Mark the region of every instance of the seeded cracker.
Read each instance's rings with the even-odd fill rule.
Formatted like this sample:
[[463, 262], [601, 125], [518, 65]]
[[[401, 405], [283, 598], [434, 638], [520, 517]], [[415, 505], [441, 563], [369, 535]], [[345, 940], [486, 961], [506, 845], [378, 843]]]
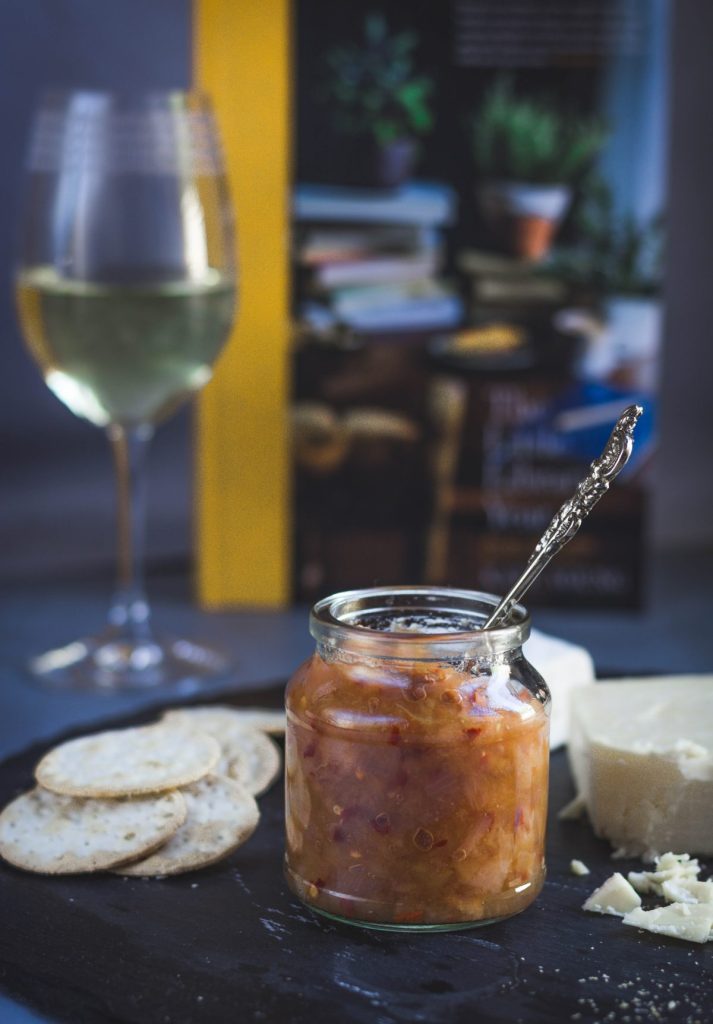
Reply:
[[231, 777], [242, 783], [249, 792], [256, 796], [266, 791], [274, 782], [280, 774], [282, 766], [281, 752], [274, 742], [263, 733], [245, 730], [240, 738], [238, 748], [244, 759], [243, 767], [237, 761], [232, 764], [230, 773]]
[[247, 764], [245, 756], [242, 752], [235, 749], [230, 749], [229, 753], [221, 746], [220, 759], [213, 770], [213, 774], [234, 778], [240, 778], [245, 776], [247, 769]]
[[117, 873], [132, 876], [158, 876], [178, 874], [194, 870], [216, 862], [234, 851], [252, 835], [259, 821], [259, 812], [256, 802], [243, 786], [231, 779], [211, 774], [182, 790], [187, 806], [187, 817], [185, 822], [163, 847], [144, 860], [119, 868]]
[[109, 798], [160, 792], [189, 784], [209, 773], [217, 763], [220, 755], [218, 743], [210, 736], [201, 732], [191, 732], [189, 737], [184, 729], [161, 723], [157, 725], [99, 733], [67, 742], [49, 752], [36, 767], [35, 776], [41, 786], [56, 793], [74, 796]]
[[248, 725], [239, 708], [208, 707], [177, 709], [166, 713], [161, 721], [168, 724], [200, 729], [214, 737], [220, 745], [223, 757], [222, 763], [227, 766], [227, 774], [243, 784], [251, 794], [258, 795], [266, 790], [275, 780], [281, 772], [281, 753], [275, 743], [262, 732]]
[[54, 794], [39, 787], [15, 799], [0, 815], [0, 854], [12, 864], [25, 870], [47, 874], [64, 874], [105, 870], [152, 853], [177, 831], [186, 819], [186, 803], [179, 791], [127, 800], [82, 799]]
[[236, 708], [230, 709], [242, 725], [270, 735], [277, 736], [284, 735], [286, 727], [286, 715], [284, 710], [280, 710], [264, 708]]

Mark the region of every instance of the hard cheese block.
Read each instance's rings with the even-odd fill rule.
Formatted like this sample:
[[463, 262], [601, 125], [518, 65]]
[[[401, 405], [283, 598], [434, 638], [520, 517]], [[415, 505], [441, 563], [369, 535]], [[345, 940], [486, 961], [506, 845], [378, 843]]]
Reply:
[[572, 771], [596, 833], [608, 840], [625, 855], [648, 857], [670, 850], [713, 855], [713, 676], [683, 676], [648, 679], [612, 681], [577, 691], [573, 698], [569, 754]]
[[552, 696], [552, 705], [550, 735], [551, 750], [567, 742], [570, 722], [570, 704], [572, 692], [580, 687], [594, 682], [595, 674], [591, 657], [585, 648], [534, 630], [524, 646], [524, 655], [544, 678]]

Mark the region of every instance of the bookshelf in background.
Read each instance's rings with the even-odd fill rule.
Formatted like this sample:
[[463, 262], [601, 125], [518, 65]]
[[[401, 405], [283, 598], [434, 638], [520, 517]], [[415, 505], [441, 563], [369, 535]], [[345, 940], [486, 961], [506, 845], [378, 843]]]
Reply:
[[456, 326], [464, 316], [459, 294], [443, 275], [445, 251], [443, 230], [455, 219], [456, 203], [453, 189], [443, 185], [410, 183], [393, 190], [354, 189], [335, 186], [297, 185], [293, 201], [296, 316], [302, 325], [323, 334], [332, 328], [345, 327], [360, 333], [412, 330], [431, 330]]
[[293, 360], [295, 594], [308, 601], [328, 591], [351, 586], [421, 579], [430, 500], [427, 345], [437, 334], [461, 324], [463, 301], [447, 274], [446, 232], [456, 217], [455, 193], [447, 185], [411, 182], [389, 190], [318, 185], [296, 185], [293, 198], [293, 305], [298, 331]]

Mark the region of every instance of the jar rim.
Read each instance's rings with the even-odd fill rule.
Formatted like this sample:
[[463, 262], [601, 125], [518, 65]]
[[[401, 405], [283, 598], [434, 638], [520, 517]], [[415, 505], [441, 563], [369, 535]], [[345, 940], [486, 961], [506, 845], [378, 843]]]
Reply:
[[[310, 632], [317, 642], [340, 646], [372, 657], [401, 658], [409, 660], [428, 660], [458, 656], [487, 657], [508, 652], [520, 647], [530, 635], [531, 621], [527, 608], [520, 604], [513, 605], [508, 624], [484, 631], [482, 625], [501, 600], [497, 595], [473, 590], [422, 585], [405, 585], [366, 588], [338, 592], [316, 602], [310, 614]], [[403, 629], [390, 627], [386, 629], [358, 621], [372, 618], [378, 622], [379, 616], [414, 621]], [[419, 630], [417, 619], [424, 616], [436, 616], [436, 628]], [[438, 629], [438, 620], [445, 622], [450, 616], [457, 627]]]

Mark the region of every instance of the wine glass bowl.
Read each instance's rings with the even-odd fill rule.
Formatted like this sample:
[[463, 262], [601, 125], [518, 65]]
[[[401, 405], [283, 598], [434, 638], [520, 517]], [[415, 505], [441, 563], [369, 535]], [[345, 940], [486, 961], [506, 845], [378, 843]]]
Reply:
[[105, 633], [33, 658], [32, 672], [52, 683], [73, 688], [110, 689], [194, 682], [226, 670], [223, 657], [190, 641], [160, 638], [154, 633], [143, 587], [143, 548], [146, 450], [155, 426], [210, 380], [212, 368], [228, 336], [234, 315], [236, 287], [233, 223], [217, 128], [208, 100], [199, 94], [175, 92], [128, 95], [82, 92], [49, 94], [41, 105], [34, 124], [27, 171], [27, 189], [17, 281], [18, 312], [26, 342], [50, 389], [73, 413], [106, 430], [113, 447], [118, 479], [119, 581]]

